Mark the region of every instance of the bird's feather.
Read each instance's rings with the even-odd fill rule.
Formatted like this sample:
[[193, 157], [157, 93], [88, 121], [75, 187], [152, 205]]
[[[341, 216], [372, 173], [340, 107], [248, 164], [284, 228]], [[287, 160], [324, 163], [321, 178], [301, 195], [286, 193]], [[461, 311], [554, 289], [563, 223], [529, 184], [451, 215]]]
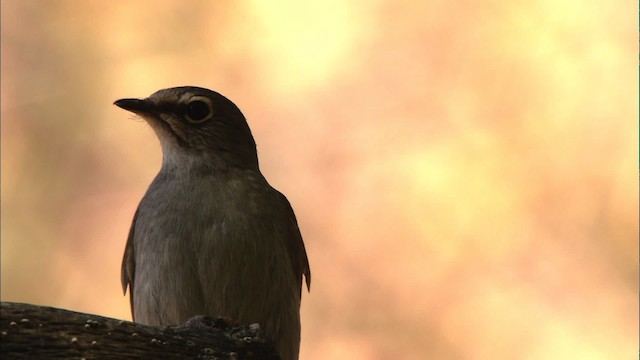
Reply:
[[301, 277], [304, 275], [308, 291], [310, 291], [311, 277], [310, 267], [303, 240], [297, 222], [295, 214], [288, 200], [282, 193], [278, 192], [279, 197], [286, 206], [286, 210], [288, 213], [290, 221], [289, 226], [290, 235], [288, 239], [287, 247], [297, 281], [301, 281]]
[[139, 207], [135, 212], [129, 232], [122, 264], [121, 273], [121, 279], [123, 291], [126, 295], [127, 286], [129, 289], [132, 318], [135, 322], [135, 315], [133, 303], [134, 299], [134, 290], [133, 292], [134, 284], [135, 265], [134, 248], [134, 241], [136, 221], [137, 221], [139, 211]]

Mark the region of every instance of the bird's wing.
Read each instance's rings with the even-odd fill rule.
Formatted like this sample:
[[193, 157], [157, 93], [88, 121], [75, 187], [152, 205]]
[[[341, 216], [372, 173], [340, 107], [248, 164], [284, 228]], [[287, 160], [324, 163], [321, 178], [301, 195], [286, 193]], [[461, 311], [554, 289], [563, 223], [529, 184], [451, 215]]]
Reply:
[[303, 240], [297, 222], [294, 212], [289, 202], [284, 195], [278, 192], [282, 200], [286, 206], [286, 211], [288, 212], [289, 230], [290, 235], [287, 239], [287, 244], [286, 244], [296, 278], [301, 280], [301, 276], [304, 275], [308, 291], [310, 291], [311, 277], [311, 273], [307, 255]]
[[124, 294], [129, 286], [130, 301], [132, 317], [135, 322], [135, 316], [133, 302], [133, 298], [134, 276], [135, 272], [134, 241], [134, 236], [136, 223], [139, 211], [139, 207], [135, 213], [129, 232], [124, 254], [121, 271], [121, 280]]

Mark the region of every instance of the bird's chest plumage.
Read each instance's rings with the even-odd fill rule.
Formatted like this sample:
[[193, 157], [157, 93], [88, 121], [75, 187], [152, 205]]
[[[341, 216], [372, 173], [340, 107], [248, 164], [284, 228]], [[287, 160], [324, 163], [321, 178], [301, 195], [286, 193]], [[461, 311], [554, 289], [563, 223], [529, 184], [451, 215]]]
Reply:
[[247, 189], [247, 186], [233, 186], [233, 181], [223, 181], [205, 178], [187, 180], [179, 179], [169, 179], [165, 181], [154, 181], [141, 203], [138, 222], [140, 230], [136, 232], [142, 239], [170, 244], [174, 239], [179, 243], [175, 246], [183, 246], [197, 249], [202, 241], [211, 242], [224, 242], [228, 227], [233, 224], [241, 224], [257, 217], [256, 207], [249, 192], [259, 191], [254, 189]]
[[[134, 249], [136, 266], [134, 304], [138, 321], [153, 324], [178, 324], [195, 315], [226, 316], [243, 321], [263, 321], [260, 308], [273, 308], [273, 304], [260, 302], [276, 302], [287, 301], [272, 291], [274, 284], [284, 283], [293, 276], [282, 241], [284, 228], [278, 219], [277, 210], [270, 198], [272, 190], [258, 178], [246, 177], [227, 177], [163, 178], [161, 173], [151, 185], [140, 206], [135, 228]], [[265, 222], [265, 214], [276, 215]], [[237, 319], [241, 315], [247, 317], [251, 319]]]

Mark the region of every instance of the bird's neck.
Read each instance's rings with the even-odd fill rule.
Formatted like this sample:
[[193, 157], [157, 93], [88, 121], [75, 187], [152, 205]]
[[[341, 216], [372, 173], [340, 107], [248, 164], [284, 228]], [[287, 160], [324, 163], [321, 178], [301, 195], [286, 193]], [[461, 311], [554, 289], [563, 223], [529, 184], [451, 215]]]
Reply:
[[238, 170], [245, 170], [254, 171], [259, 173], [259, 169], [256, 163], [245, 164], [245, 161], [237, 160], [225, 154], [209, 153], [188, 153], [181, 151], [163, 151], [163, 158], [161, 171], [168, 174], [172, 174], [176, 176], [187, 176], [229, 173]]

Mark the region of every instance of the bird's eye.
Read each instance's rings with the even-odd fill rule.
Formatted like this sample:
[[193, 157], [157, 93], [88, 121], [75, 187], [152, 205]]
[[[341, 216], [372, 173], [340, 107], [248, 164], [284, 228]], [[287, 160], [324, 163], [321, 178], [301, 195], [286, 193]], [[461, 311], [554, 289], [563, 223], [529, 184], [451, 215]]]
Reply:
[[209, 103], [202, 100], [193, 100], [187, 104], [186, 115], [187, 120], [193, 123], [200, 123], [210, 118], [211, 114], [211, 108]]

